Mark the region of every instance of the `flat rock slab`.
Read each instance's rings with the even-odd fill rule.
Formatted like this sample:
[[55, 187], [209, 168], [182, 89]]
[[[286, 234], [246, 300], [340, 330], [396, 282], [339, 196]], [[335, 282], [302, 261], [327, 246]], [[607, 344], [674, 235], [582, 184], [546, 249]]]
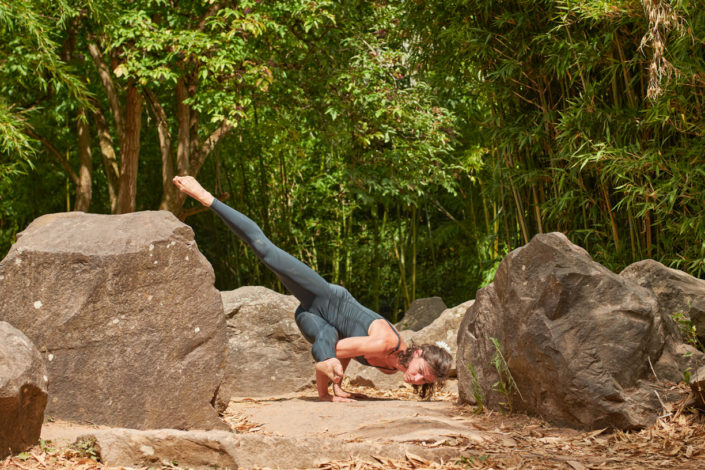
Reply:
[[155, 430], [109, 429], [93, 430], [78, 438], [95, 440], [95, 448], [103, 463], [109, 466], [156, 466], [170, 464], [191, 468], [211, 468], [216, 465], [221, 468], [315, 468], [325, 462], [353, 458], [361, 460], [386, 459], [400, 459], [410, 455], [433, 461], [448, 461], [458, 457], [458, 448], [445, 443], [502, 441], [503, 437], [499, 432], [480, 431], [473, 423], [473, 416], [462, 416], [466, 410], [447, 402], [426, 402], [383, 400], [370, 400], [351, 403], [322, 403], [310, 398], [293, 398], [289, 396], [269, 399], [232, 401], [226, 413], [233, 425], [247, 423], [246, 432]]
[[369, 459], [375, 457], [399, 459], [409, 454], [432, 460], [451, 459], [458, 451], [450, 448], [427, 448], [419, 445], [405, 444], [391, 446], [383, 444], [360, 442], [342, 442], [336, 439], [314, 438], [295, 438], [256, 434], [239, 434], [222, 431], [182, 431], [169, 429], [144, 431], [128, 429], [111, 429], [91, 433], [80, 437], [79, 441], [94, 440], [94, 447], [102, 462], [108, 466], [143, 466], [176, 465], [182, 468], [288, 468], [314, 468], [328, 461], [352, 458]]
[[449, 436], [461, 436], [474, 440], [482, 440], [487, 438], [474, 427], [471, 418], [459, 416], [459, 408], [448, 402], [433, 402], [386, 400], [380, 399], [343, 403], [318, 402], [313, 399], [291, 399], [293, 400], [251, 401], [231, 402], [227, 414], [231, 414], [257, 425], [263, 432], [291, 438], [312, 437], [332, 437], [342, 439], [362, 439], [367, 441], [388, 442], [402, 442], [437, 441]]

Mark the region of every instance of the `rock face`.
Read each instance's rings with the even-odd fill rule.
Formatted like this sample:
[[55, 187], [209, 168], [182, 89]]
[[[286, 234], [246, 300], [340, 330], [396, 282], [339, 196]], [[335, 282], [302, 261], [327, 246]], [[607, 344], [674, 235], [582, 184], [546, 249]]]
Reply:
[[592, 260], [586, 251], [572, 243], [560, 232], [535, 236], [528, 245], [511, 252], [501, 263], [493, 283], [478, 292], [476, 300], [461, 324], [458, 335], [458, 363], [459, 393], [461, 401], [472, 403], [482, 400], [486, 406], [495, 407], [508, 405], [557, 423], [580, 428], [641, 428], [653, 422], [661, 408], [654, 390], [666, 401], [669, 397], [668, 389], [654, 379], [654, 371], [659, 379], [682, 380], [682, 371], [704, 356], [691, 348], [694, 355], [688, 363], [678, 352], [688, 348], [680, 343], [674, 322], [660, 313], [656, 300], [651, 292], [612, 272]]
[[428, 298], [423, 298], [414, 300], [402, 319], [395, 326], [401, 330], [407, 330], [418, 331], [429, 325], [435, 320], [448, 308], [440, 297], [432, 297]]
[[191, 229], [168, 212], [143, 212], [114, 216], [78, 213], [52, 214], [38, 218], [23, 232], [0, 265], [0, 320], [7, 320], [28, 335], [42, 354], [48, 368], [50, 398], [46, 413], [51, 416], [74, 421], [138, 428], [225, 428], [211, 404], [222, 378], [226, 354], [225, 320], [219, 293], [214, 287], [214, 274], [211, 266], [198, 250]]
[[[419, 331], [402, 330], [400, 334], [406, 343], [422, 344], [429, 343], [434, 344], [439, 341], [443, 341], [449, 346], [452, 355], [456, 357], [457, 347], [457, 332], [463, 318], [468, 310], [473, 304], [475, 300], [470, 300], [452, 308], [447, 309], [429, 325]], [[401, 374], [385, 374], [372, 367], [363, 366], [355, 361], [351, 361], [346, 372], [347, 376], [353, 384], [371, 386], [383, 390], [391, 390], [404, 385]], [[449, 375], [454, 376], [456, 372], [454, 368]]]
[[682, 271], [669, 268], [654, 260], [649, 259], [632, 264], [623, 270], [619, 275], [652, 291], [656, 296], [659, 308], [663, 314], [671, 316], [677, 313], [682, 313], [689, 319], [696, 328], [700, 342], [705, 344], [705, 281], [695, 278]]
[[29, 338], [8, 323], [0, 321], [0, 424], [0, 460], [11, 453], [17, 453], [37, 443], [39, 439], [47, 400], [47, 372], [40, 354]]
[[701, 410], [705, 410], [705, 366], [701, 366], [690, 378], [690, 386], [695, 406], [701, 409]]
[[[294, 313], [299, 304], [295, 297], [279, 294], [264, 287], [249, 286], [221, 293], [224, 309], [227, 319], [227, 331], [229, 342], [229, 349], [225, 379], [221, 389], [226, 391], [225, 396], [267, 396], [296, 391], [309, 385], [315, 378], [314, 363], [311, 353], [311, 347], [300, 332], [294, 320]], [[219, 408], [227, 404], [219, 395]]]

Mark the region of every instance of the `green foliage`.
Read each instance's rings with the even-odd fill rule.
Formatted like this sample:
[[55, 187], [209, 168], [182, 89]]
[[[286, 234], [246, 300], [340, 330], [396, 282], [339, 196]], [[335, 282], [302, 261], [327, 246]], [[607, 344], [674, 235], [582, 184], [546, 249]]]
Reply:
[[[118, 161], [124, 145], [116, 120], [130, 85], [146, 100], [141, 119], [137, 210], [161, 208], [169, 188], [162, 179], [179, 151], [191, 160], [175, 170], [198, 175], [203, 184], [257, 221], [275, 242], [391, 319], [396, 319], [416, 297], [441, 295], [449, 306], [474, 297], [476, 289], [491, 282], [502, 257], [540, 232], [562, 231], [614, 271], [648, 256], [696, 275], [705, 275], [704, 139], [705, 11], [697, 1], [563, 0], [381, 2], [320, 0], [216, 2], [211, 1], [19, 0], [0, 4], [0, 252], [5, 253], [19, 231], [40, 214], [68, 209], [66, 200], [75, 197], [80, 156], [77, 143], [77, 116], [87, 113], [93, 162], [91, 212], [112, 211], [96, 112], [102, 112]], [[227, 290], [246, 283], [281, 289], [277, 279], [210, 213], [187, 218], [216, 273], [218, 287]], [[202, 162], [195, 157], [212, 135], [225, 128], [227, 133]], [[95, 45], [106, 67], [101, 70], [88, 49]], [[177, 101], [177, 90], [185, 90], [185, 114]], [[105, 74], [113, 81], [113, 97], [104, 83]], [[155, 103], [163, 108], [165, 122], [155, 113]]]
[[676, 312], [671, 316], [678, 325], [685, 341], [687, 343], [695, 347], [704, 352], [705, 352], [705, 349], [698, 338], [696, 327], [688, 317], [683, 312]]
[[493, 230], [508, 246], [524, 243], [535, 233], [555, 230], [565, 232], [613, 270], [648, 256], [698, 275], [703, 274], [703, 207], [697, 175], [702, 173], [703, 118], [705, 13], [697, 2], [603, 1], [522, 1], [514, 2], [403, 2], [408, 11], [405, 27], [418, 52], [418, 64], [426, 69], [429, 77], [464, 109], [460, 131], [487, 148], [484, 179], [488, 198], [503, 210]]
[[481, 388], [479, 382], [476, 371], [472, 363], [470, 361], [468, 364], [468, 369], [471, 374], [471, 384], [473, 396], [475, 400], [476, 406], [475, 411], [478, 413], [484, 409], [485, 397], [484, 393]]
[[499, 342], [496, 338], [492, 337], [490, 339], [495, 349], [495, 352], [490, 362], [495, 368], [498, 374], [499, 380], [493, 384], [492, 389], [500, 394], [504, 398], [504, 402], [500, 404], [506, 406], [510, 412], [512, 408], [512, 397], [516, 394], [523, 400], [521, 393], [515, 382], [504, 357], [501, 351], [501, 346]]
[[74, 443], [71, 447], [77, 452], [79, 457], [83, 457], [93, 459], [91, 460], [99, 461], [99, 457], [96, 448], [96, 440], [93, 438], [84, 438]]
[[28, 120], [40, 111], [40, 107], [24, 103], [39, 93], [66, 93], [73, 99], [86, 103], [88, 94], [83, 84], [59, 58], [56, 24], [62, 25], [70, 9], [65, 1], [50, 3], [39, 0], [19, 0], [0, 3], [0, 180], [20, 173], [37, 153], [31, 137], [25, 132], [32, 127]]
[[456, 463], [457, 464], [466, 466], [468, 468], [483, 468], [487, 465], [487, 461], [489, 456], [485, 454], [478, 456], [468, 456], [470, 457], [461, 456]]
[[[672, 315], [672, 317], [678, 325], [684, 340], [687, 343], [701, 351], [705, 352], [705, 348], [698, 338], [696, 327], [688, 317], [681, 312], [677, 312]], [[684, 382], [689, 385], [693, 370], [690, 366], [683, 371]], [[689, 352], [684, 353], [684, 357], [691, 357], [693, 353]], [[699, 368], [700, 364], [696, 361], [696, 370]]]

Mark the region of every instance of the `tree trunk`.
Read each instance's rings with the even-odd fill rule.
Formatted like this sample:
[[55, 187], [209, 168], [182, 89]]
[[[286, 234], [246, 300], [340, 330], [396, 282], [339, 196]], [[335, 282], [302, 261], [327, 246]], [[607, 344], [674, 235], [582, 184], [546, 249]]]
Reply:
[[96, 66], [100, 78], [106, 92], [117, 130], [118, 136], [121, 143], [126, 132], [122, 109], [119, 98], [117, 87], [112, 78], [110, 69], [103, 59], [101, 51], [97, 44], [93, 43], [88, 43], [88, 50]]
[[88, 124], [85, 110], [81, 110], [77, 121], [78, 133], [78, 144], [80, 156], [79, 183], [76, 187], [76, 195], [75, 199], [74, 210], [79, 211], [88, 212], [92, 197], [92, 158], [90, 144], [90, 128]]
[[96, 104], [94, 115], [102, 158], [108, 186], [108, 191], [110, 204], [111, 214], [117, 214], [117, 200], [119, 180], [119, 172], [117, 160], [112, 138], [104, 116], [98, 105]]
[[142, 105], [142, 97], [131, 79], [128, 84], [125, 108], [125, 131], [121, 151], [121, 159], [117, 208], [117, 214], [134, 212], [136, 208], [136, 190], [140, 141]]
[[155, 95], [151, 90], [144, 88], [145, 98], [157, 122], [157, 128], [159, 137], [162, 166], [162, 197], [159, 208], [161, 210], [170, 210], [177, 207], [178, 195], [179, 191], [172, 182], [175, 172], [172, 154], [172, 140], [165, 111]]
[[191, 147], [190, 114], [190, 107], [186, 104], [184, 104], [184, 100], [188, 99], [188, 93], [183, 76], [179, 78], [176, 85], [177, 111], [177, 121], [178, 125], [177, 144], [177, 170], [179, 175], [188, 175], [190, 169]]

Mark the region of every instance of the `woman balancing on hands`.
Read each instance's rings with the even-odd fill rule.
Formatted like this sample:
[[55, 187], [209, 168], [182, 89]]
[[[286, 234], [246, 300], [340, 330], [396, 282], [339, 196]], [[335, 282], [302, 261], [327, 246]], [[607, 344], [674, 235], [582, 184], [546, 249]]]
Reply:
[[[340, 385], [345, 369], [352, 358], [365, 365], [375, 367], [386, 374], [402, 371], [405, 382], [413, 384], [422, 397], [431, 396], [435, 383], [441, 383], [447, 376], [452, 364], [452, 357], [444, 348], [434, 345], [407, 346], [393, 325], [378, 314], [360, 305], [345, 288], [327, 282], [310, 268], [272, 243], [252, 220], [216, 199], [191, 176], [178, 177], [172, 179], [178, 189], [212, 210], [254, 251], [257, 256], [281, 281], [300, 302], [295, 314], [295, 320], [302, 334], [312, 345], [312, 353], [316, 363], [316, 379], [319, 398], [323, 401], [352, 401], [353, 395], [343, 391]], [[334, 396], [329, 395], [329, 380], [333, 382]]]

